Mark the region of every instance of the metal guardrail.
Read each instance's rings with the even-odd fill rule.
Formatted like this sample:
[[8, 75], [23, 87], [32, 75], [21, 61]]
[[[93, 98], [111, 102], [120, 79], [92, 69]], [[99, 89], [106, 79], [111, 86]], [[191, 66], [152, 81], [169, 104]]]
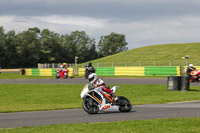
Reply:
[[0, 73], [15, 73], [20, 72], [20, 69], [0, 69]]

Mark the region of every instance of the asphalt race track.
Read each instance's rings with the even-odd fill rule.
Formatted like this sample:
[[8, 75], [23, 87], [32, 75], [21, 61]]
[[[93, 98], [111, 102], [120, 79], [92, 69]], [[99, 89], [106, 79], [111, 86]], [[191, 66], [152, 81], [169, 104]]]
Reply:
[[[87, 79], [81, 78], [70, 78], [68, 79], [0, 79], [0, 84], [85, 84], [89, 83]], [[104, 81], [108, 84], [165, 84], [167, 83], [167, 79], [156, 79], [148, 78], [150, 79], [130, 78], [103, 78]]]
[[[0, 84], [87, 84], [89, 83], [88, 80], [87, 80], [83, 78], [71, 78], [67, 79], [0, 79]], [[106, 83], [107, 84], [167, 84], [167, 79], [163, 78], [103, 78], [103, 79]], [[190, 84], [193, 86], [200, 86], [200, 82], [195, 82]]]
[[[73, 109], [63, 110], [41, 111], [24, 112], [4, 113], [0, 113], [0, 128], [10, 128], [28, 126], [34, 126], [54, 124], [64, 124], [75, 123], [98, 122], [106, 122], [115, 121], [134, 120], [155, 119], [164, 118], [187, 117], [200, 117], [200, 101], [196, 101], [192, 102], [178, 103], [163, 104], [141, 105], [133, 106], [132, 112], [126, 113], [122, 113], [117, 110], [111, 110], [103, 111], [98, 114], [94, 115], [90, 115], [85, 113], [83, 109]], [[70, 79], [0, 79], [0, 84], [85, 84], [89, 82], [85, 79], [79, 78]], [[127, 78], [103, 78], [107, 84], [167, 84], [167, 79], [149, 79]], [[191, 83], [191, 85], [199, 86], [200, 83]]]
[[184, 117], [200, 117], [200, 101], [196, 101], [198, 102], [179, 103], [165, 104], [145, 105], [141, 105], [133, 106], [133, 108], [131, 112], [125, 113], [121, 113], [116, 110], [112, 110], [101, 112], [98, 114], [94, 115], [90, 115], [84, 112], [83, 109], [73, 109], [63, 110], [43, 111], [24, 112], [8, 113], [0, 113], [0, 128], [10, 128], [26, 126], [37, 126], [41, 125], [58, 124], [82, 123], [95, 122], [108, 122], [113, 121], [134, 120], [155, 119], [165, 118]]

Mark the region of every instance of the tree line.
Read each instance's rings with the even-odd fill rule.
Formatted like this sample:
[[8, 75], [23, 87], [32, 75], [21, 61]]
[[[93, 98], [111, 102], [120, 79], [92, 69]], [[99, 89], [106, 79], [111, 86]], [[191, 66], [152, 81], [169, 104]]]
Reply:
[[7, 34], [2, 26], [0, 28], [0, 66], [3, 68], [23, 68], [21, 67], [29, 68], [33, 68], [37, 67], [37, 63], [60, 63], [65, 62], [70, 63], [74, 63], [75, 56], [79, 56], [78, 61], [80, 63], [92, 60], [106, 56], [118, 53], [123, 51], [128, 50], [127, 43], [125, 39], [125, 35], [112, 32], [111, 35], [101, 36], [99, 41], [97, 45], [95, 39], [91, 38], [87, 35], [85, 31], [74, 31], [69, 34], [60, 35], [60, 34], [54, 32], [47, 29], [40, 30], [39, 28], [35, 27], [22, 32], [17, 33], [13, 30], [7, 32]]

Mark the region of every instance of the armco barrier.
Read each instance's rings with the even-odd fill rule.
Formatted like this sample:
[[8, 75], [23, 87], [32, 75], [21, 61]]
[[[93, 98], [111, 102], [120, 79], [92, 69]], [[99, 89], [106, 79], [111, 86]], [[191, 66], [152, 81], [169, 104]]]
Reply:
[[140, 76], [144, 76], [144, 67], [115, 67], [115, 75], [127, 75], [132, 76], [130, 75]]
[[26, 73], [25, 71], [25, 75], [32, 76], [32, 69], [25, 69]]
[[[180, 76], [180, 67], [176, 66], [172, 67], [97, 67], [95, 68], [96, 70], [97, 75], [108, 75], [113, 76], [117, 75], [138, 76], [170, 76], [168, 75], [175, 76]], [[79, 76], [84, 76], [85, 70], [84, 68], [79, 68]]]
[[40, 70], [38, 69], [32, 69], [32, 76], [40, 76]]
[[41, 76], [53, 76], [52, 73], [52, 69], [39, 69], [40, 75]]
[[78, 71], [79, 76], [84, 76], [85, 74], [85, 68], [79, 68]]
[[110, 76], [114, 76], [115, 72], [115, 68], [113, 67], [97, 67], [95, 68], [96, 70], [97, 75], [101, 75]]
[[[53, 69], [25, 69], [26, 73], [26, 75], [33, 76], [56, 76], [56, 69], [55, 68]], [[69, 71], [68, 76], [73, 76], [73, 68], [68, 68]]]
[[145, 76], [161, 76], [176, 75], [180, 75], [180, 67], [145, 67]]
[[[193, 66], [197, 69], [200, 70], [200, 66]], [[185, 72], [187, 70], [188, 66], [185, 66]]]
[[0, 66], [0, 71], [3, 73], [7, 73], [11, 72], [11, 73], [15, 72], [15, 73], [20, 71], [20, 69], [1, 69], [1, 68]]

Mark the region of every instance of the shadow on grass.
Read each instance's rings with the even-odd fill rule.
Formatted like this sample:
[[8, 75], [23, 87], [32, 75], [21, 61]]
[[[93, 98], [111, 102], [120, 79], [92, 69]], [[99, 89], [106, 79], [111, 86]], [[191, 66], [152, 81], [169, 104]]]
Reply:
[[200, 91], [200, 90], [192, 89], [190, 90], [188, 91]]

